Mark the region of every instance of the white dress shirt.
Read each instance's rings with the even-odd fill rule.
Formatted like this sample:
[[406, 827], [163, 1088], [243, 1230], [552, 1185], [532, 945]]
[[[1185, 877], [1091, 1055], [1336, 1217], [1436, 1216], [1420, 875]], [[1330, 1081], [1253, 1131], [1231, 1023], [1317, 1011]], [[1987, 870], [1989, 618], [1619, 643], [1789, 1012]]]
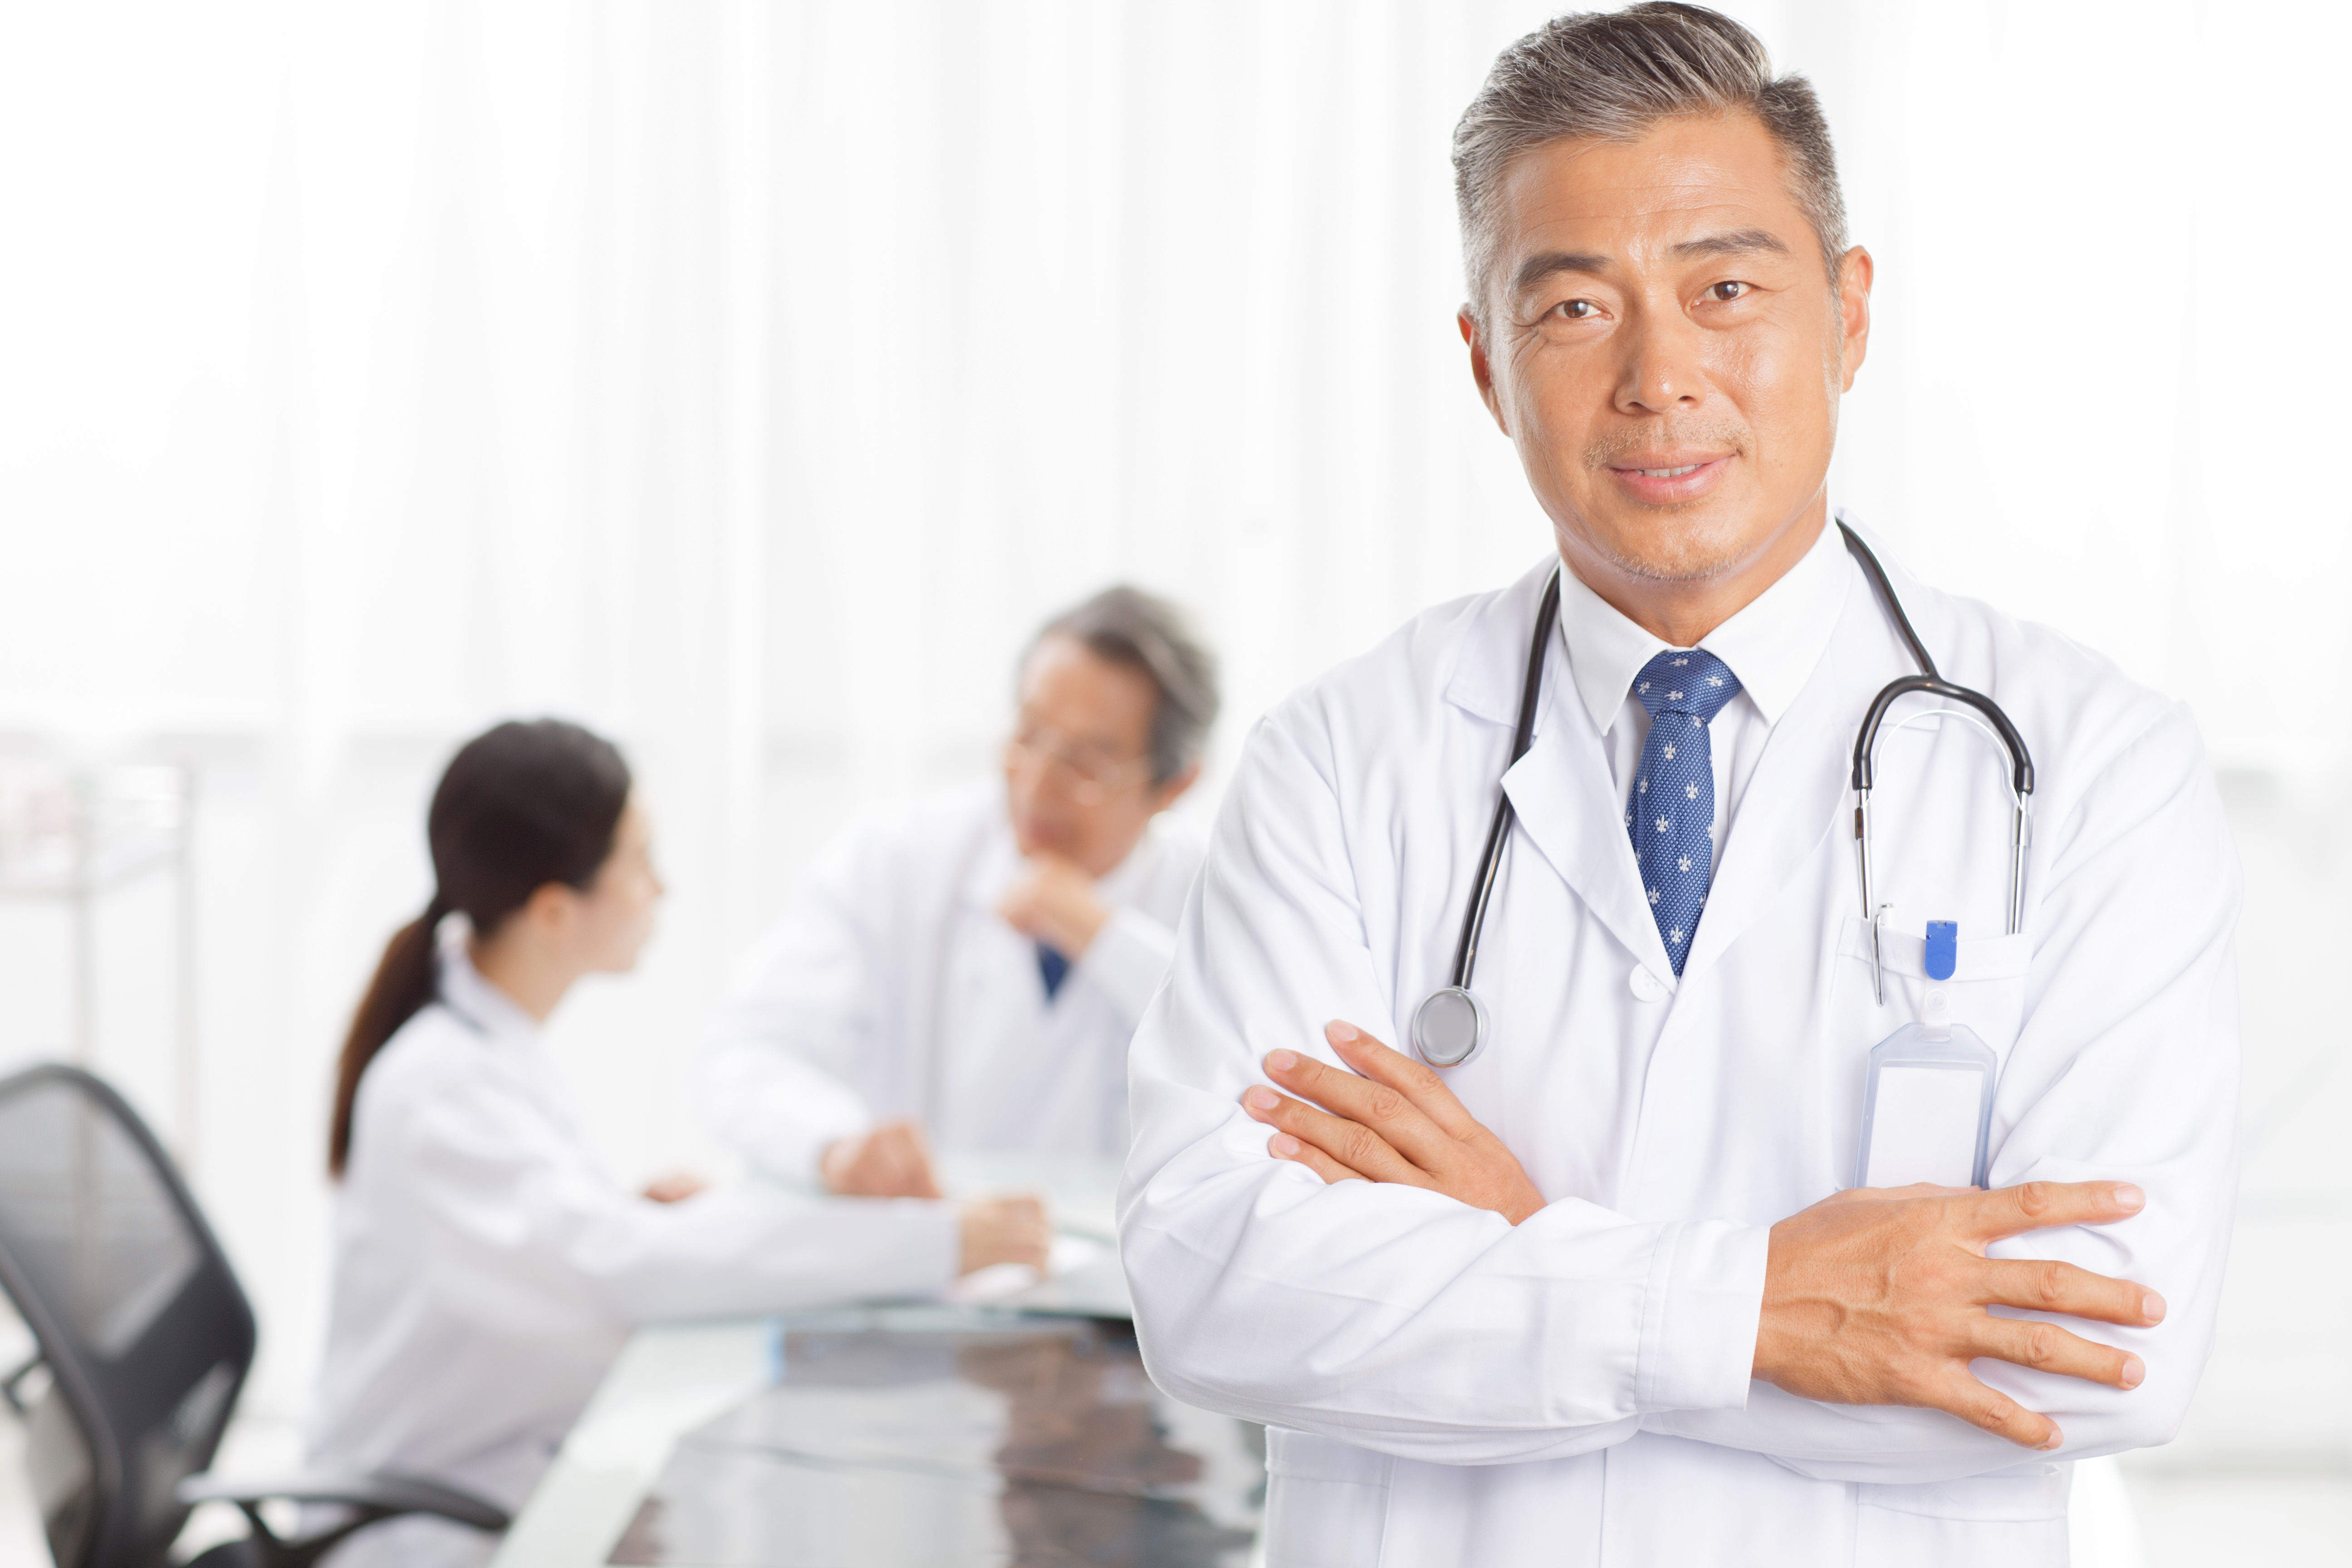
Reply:
[[[1707, 723], [1717, 814], [1710, 834], [1715, 862], [1718, 866], [1737, 807], [1777, 721], [1801, 690], [1830, 644], [1850, 567], [1838, 529], [1827, 525], [1805, 555], [1759, 596], [1695, 645], [1722, 658], [1740, 682], [1741, 691]], [[1622, 805], [1650, 729], [1652, 717], [1632, 690], [1641, 669], [1671, 646], [1628, 619], [1570, 572], [1563, 571], [1559, 628], [1575, 689], [1603, 740], [1611, 777]]]

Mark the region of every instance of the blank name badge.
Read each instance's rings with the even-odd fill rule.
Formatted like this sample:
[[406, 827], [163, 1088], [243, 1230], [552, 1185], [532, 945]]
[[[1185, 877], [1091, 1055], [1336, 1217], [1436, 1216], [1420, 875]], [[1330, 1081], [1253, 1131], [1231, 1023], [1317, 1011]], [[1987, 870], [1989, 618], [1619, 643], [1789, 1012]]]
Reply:
[[1869, 1056], [1855, 1185], [1890, 1188], [1916, 1183], [1981, 1187], [1986, 1184], [1990, 1124], [1998, 1062], [1994, 1054], [1969, 1027], [1950, 1024], [1948, 995], [1938, 987], [1927, 993], [1925, 1022], [1906, 1026], [1873, 1048]]

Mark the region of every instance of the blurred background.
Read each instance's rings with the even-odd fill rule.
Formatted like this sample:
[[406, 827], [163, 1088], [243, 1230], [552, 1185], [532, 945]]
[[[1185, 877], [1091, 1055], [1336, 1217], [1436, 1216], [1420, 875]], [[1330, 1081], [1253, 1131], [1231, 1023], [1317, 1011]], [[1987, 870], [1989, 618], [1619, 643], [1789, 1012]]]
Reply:
[[[426, 899], [424, 802], [455, 743], [501, 716], [562, 713], [617, 737], [651, 793], [673, 896], [643, 973], [576, 999], [553, 1025], [585, 1127], [621, 1178], [725, 1163], [692, 1105], [699, 1024], [814, 851], [858, 805], [987, 768], [1009, 712], [1011, 660], [1042, 616], [1115, 578], [1165, 591], [1192, 608], [1226, 659], [1228, 705], [1202, 812], [1258, 710], [1426, 605], [1513, 577], [1549, 547], [1509, 449], [1475, 403], [1452, 315], [1462, 296], [1447, 134], [1494, 54], [1554, 8], [1497, 0], [815, 0], [773, 5], [604, 0], [44, 5], [0, 8], [0, 1063], [79, 1058], [120, 1083], [178, 1151], [263, 1313], [245, 1442], [290, 1459], [324, 1322], [329, 1205], [322, 1154], [332, 1053], [384, 937]], [[2339, 452], [2352, 416], [2340, 80], [2352, 10], [2326, 5], [1793, 1], [1727, 5], [1823, 91], [1857, 238], [1879, 261], [1872, 356], [1846, 405], [1833, 493], [1927, 577], [2058, 626], [2196, 710], [2245, 857], [2243, 1187], [2222, 1341], [2182, 1439], [2126, 1464], [2133, 1515], [2109, 1562], [2341, 1561], [2352, 1536], [2352, 1363], [2328, 1351], [2352, 1277], [2345, 1009], [2326, 999], [2352, 857], [2352, 722], [2309, 672], [2341, 656], [2352, 528]], [[21, 1482], [15, 1426], [0, 1423], [0, 1496]]]

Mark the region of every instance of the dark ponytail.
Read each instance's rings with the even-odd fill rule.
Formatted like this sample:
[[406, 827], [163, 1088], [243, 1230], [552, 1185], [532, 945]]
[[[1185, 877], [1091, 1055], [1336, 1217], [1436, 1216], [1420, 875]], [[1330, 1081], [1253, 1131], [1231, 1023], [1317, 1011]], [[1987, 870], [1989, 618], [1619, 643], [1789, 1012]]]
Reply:
[[460, 748], [436, 789], [426, 827], [437, 887], [424, 913], [394, 933], [355, 1013], [339, 1059], [330, 1147], [329, 1173], [340, 1178], [349, 1157], [356, 1094], [367, 1067], [395, 1033], [438, 994], [437, 930], [445, 915], [464, 912], [478, 935], [487, 936], [543, 886], [556, 882], [585, 890], [608, 858], [632, 783], [628, 767], [610, 742], [572, 723], [545, 720], [500, 724]]

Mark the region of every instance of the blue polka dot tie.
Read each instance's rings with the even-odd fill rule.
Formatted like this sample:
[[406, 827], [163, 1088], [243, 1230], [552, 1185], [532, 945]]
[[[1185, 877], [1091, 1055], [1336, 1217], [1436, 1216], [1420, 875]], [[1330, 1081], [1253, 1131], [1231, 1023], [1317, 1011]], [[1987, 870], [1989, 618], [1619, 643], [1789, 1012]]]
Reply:
[[1704, 650], [1669, 651], [1649, 660], [1634, 683], [1633, 694], [1653, 718], [1627, 805], [1626, 820], [1647, 898], [1676, 976], [1683, 973], [1711, 879], [1716, 808], [1709, 725], [1718, 711], [1740, 691], [1740, 681], [1720, 659]]

